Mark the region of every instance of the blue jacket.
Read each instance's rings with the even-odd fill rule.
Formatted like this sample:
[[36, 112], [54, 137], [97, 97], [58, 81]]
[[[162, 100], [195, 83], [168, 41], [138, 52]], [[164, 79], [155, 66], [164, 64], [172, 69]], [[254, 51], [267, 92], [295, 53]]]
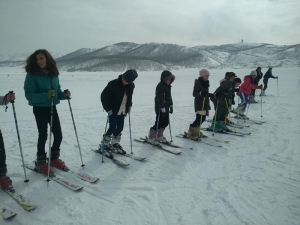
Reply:
[[32, 106], [46, 107], [50, 107], [51, 106], [51, 102], [49, 98], [47, 96], [48, 91], [52, 89], [55, 90], [55, 95], [53, 99], [54, 106], [60, 103], [60, 100], [62, 100], [66, 99], [63, 92], [62, 92], [58, 77], [50, 77], [45, 74], [46, 73], [41, 73], [41, 75], [33, 75], [27, 74], [25, 79], [24, 86], [25, 96], [28, 101], [28, 104]]

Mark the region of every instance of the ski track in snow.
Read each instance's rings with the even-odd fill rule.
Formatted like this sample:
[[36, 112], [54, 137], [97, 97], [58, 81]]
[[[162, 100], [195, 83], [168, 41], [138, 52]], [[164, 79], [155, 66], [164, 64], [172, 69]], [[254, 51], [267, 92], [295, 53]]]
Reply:
[[[193, 105], [194, 101], [192, 94], [193, 85], [198, 73], [198, 69], [189, 69], [174, 71], [176, 78], [172, 88], [174, 111], [170, 118], [174, 143], [184, 147], [181, 155], [173, 155], [147, 145], [133, 141], [133, 150], [136, 155], [147, 156], [146, 162], [141, 162], [122, 156], [115, 157], [130, 164], [129, 168], [121, 168], [105, 157], [105, 163], [101, 163], [101, 155], [90, 151], [100, 143], [106, 123], [106, 115], [103, 111], [99, 96], [108, 81], [116, 78], [121, 73], [111, 72], [97, 72], [93, 73], [81, 72], [61, 72], [60, 82], [63, 89], [69, 89], [72, 94], [71, 104], [81, 147], [85, 168], [80, 168], [81, 163], [72, 121], [67, 101], [62, 101], [58, 108], [63, 134], [63, 141], [61, 147], [61, 157], [73, 171], [81, 171], [100, 178], [95, 185], [80, 180], [72, 175], [57, 170], [57, 175], [85, 187], [82, 191], [73, 192], [52, 181], [47, 185], [46, 178], [26, 169], [30, 182], [25, 184], [13, 114], [11, 105], [6, 113], [1, 108], [0, 115], [0, 122], [7, 153], [8, 174], [11, 178], [17, 191], [39, 206], [33, 212], [26, 212], [8, 196], [4, 192], [0, 192], [1, 204], [18, 214], [12, 221], [5, 221], [0, 218], [1, 224], [43, 225], [58, 224], [100, 224], [115, 225], [119, 224], [174, 225], [198, 224], [265, 225], [300, 224], [300, 172], [299, 131], [300, 104], [298, 100], [300, 89], [297, 90], [300, 68], [273, 68], [273, 74], [279, 77], [279, 98], [277, 94], [277, 80], [270, 79], [266, 93], [272, 95], [263, 97], [263, 117], [261, 118], [261, 104], [251, 104], [247, 115], [254, 119], [268, 121], [262, 125], [241, 121], [239, 123], [251, 124], [249, 128], [235, 129], [242, 132], [252, 132], [250, 136], [241, 137], [210, 133], [204, 131], [208, 136], [222, 140], [229, 140], [229, 144], [221, 142], [222, 148], [214, 147], [184, 139], [174, 137], [186, 130], [195, 118]], [[17, 97], [15, 105], [25, 161], [29, 164], [36, 158], [37, 129], [31, 107], [27, 105], [23, 89], [25, 75], [20, 68], [0, 68], [0, 82], [1, 96], [13, 89]], [[133, 138], [145, 137], [155, 120], [154, 105], [155, 88], [160, 78], [160, 72], [139, 72], [133, 99], [133, 106], [131, 116]], [[215, 90], [226, 71], [233, 71], [242, 79], [252, 69], [213, 69], [210, 78], [210, 93]], [[126, 119], [121, 144], [130, 153], [128, 118]], [[169, 127], [165, 132], [165, 136], [169, 139]], [[210, 110], [210, 119], [214, 114], [214, 110]], [[202, 127], [206, 127], [210, 124], [205, 122]]]

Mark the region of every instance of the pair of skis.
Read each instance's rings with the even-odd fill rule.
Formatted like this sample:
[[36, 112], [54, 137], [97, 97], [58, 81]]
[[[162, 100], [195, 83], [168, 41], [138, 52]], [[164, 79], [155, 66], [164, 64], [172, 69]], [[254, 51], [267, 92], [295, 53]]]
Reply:
[[[217, 144], [209, 143], [209, 141], [203, 139], [207, 139], [209, 138], [204, 138], [192, 139], [187, 137], [187, 133], [185, 131], [185, 134], [176, 135], [176, 137], [182, 138], [194, 141], [208, 145], [214, 147], [222, 147], [222, 145], [221, 144]], [[220, 142], [214, 139], [208, 139], [213, 141]]]
[[[136, 155], [130, 154], [119, 154], [117, 150], [112, 146], [110, 146], [113, 153], [117, 154], [121, 156], [128, 157], [138, 161], [143, 161], [147, 158], [146, 157], [134, 156]], [[114, 158], [113, 154], [112, 157], [108, 156], [109, 155], [104, 154], [104, 156], [112, 161], [112, 162], [121, 167], [126, 167], [130, 165], [130, 164], [121, 160]], [[97, 153], [102, 154], [102, 151], [100, 146], [99, 149], [92, 149], [93, 152]]]
[[[27, 198], [15, 191], [16, 190], [12, 187], [7, 188], [9, 189], [3, 190], [5, 192], [21, 206], [24, 210], [29, 211], [30, 211], [36, 208], [37, 206], [37, 205], [30, 203], [30, 202]], [[4, 219], [8, 219], [12, 218], [17, 215], [17, 214], [9, 210], [5, 207], [1, 206], [0, 210], [2, 211], [0, 213]]]
[[[238, 124], [231, 122], [230, 123], [226, 123], [226, 126], [234, 127], [235, 128], [242, 129], [247, 127], [247, 128], [251, 126], [249, 125], [244, 125]], [[209, 119], [205, 121], [209, 122], [213, 122], [213, 120], [211, 119]]]
[[182, 153], [181, 151], [173, 149], [164, 148], [162, 145], [162, 144], [165, 145], [175, 148], [182, 148], [179, 146], [175, 145], [170, 142], [159, 142], [153, 143], [149, 142], [147, 137], [143, 138], [137, 139], [134, 139], [134, 140], [141, 143], [146, 144], [152, 145], [152, 146], [156, 147], [156, 148], [167, 152], [173, 154], [178, 155]]
[[[50, 180], [52, 180], [73, 191], [79, 191], [83, 189], [83, 186], [76, 184], [74, 184], [70, 182], [63, 178], [62, 178], [55, 175], [50, 177]], [[74, 172], [70, 170], [66, 171], [62, 170], [60, 170], [73, 175], [82, 180], [90, 183], [94, 183], [98, 181], [99, 179], [100, 178], [90, 176], [90, 175], [84, 173]], [[33, 165], [25, 164], [25, 168], [26, 168], [33, 171], [37, 173], [39, 173], [35, 168]], [[42, 175], [44, 175], [43, 173]]]
[[201, 128], [201, 130], [205, 130], [207, 131], [216, 133], [221, 134], [231, 135], [243, 137], [246, 135], [250, 135], [251, 134], [250, 132], [248, 133], [239, 132], [231, 130], [225, 131], [226, 130], [218, 131], [213, 131], [212, 129], [208, 128]]

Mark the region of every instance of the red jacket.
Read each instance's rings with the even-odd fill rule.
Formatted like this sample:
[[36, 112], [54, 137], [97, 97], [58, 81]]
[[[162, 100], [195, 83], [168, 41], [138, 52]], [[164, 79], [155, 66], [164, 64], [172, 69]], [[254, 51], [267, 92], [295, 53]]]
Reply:
[[252, 84], [250, 75], [248, 75], [244, 77], [244, 81], [241, 85], [240, 88], [240, 92], [243, 93], [247, 94], [249, 96], [251, 93], [253, 89], [261, 89], [261, 87], [257, 85], [253, 84]]

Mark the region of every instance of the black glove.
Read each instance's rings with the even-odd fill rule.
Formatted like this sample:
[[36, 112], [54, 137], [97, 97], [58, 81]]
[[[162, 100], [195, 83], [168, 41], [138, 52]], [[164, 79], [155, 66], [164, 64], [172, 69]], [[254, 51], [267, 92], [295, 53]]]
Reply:
[[171, 113], [172, 115], [173, 111], [173, 106], [171, 105], [169, 109], [169, 113]]
[[210, 93], [208, 93], [208, 97], [215, 97], [214, 94]]
[[235, 88], [237, 89], [234, 89], [234, 92], [239, 92], [239, 88]]
[[201, 96], [206, 97], [208, 95], [208, 91], [201, 91], [200, 94]]

